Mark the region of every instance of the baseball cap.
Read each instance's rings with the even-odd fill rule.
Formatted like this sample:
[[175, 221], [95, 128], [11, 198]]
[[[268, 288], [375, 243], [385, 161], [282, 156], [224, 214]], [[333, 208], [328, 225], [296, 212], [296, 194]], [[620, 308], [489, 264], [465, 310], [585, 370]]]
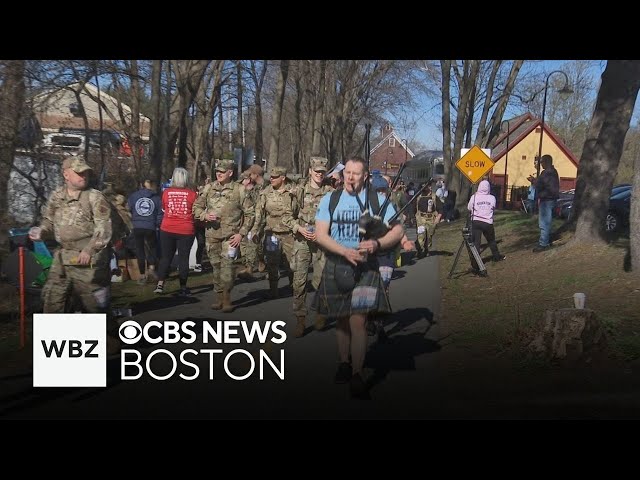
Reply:
[[92, 167], [85, 163], [83, 159], [78, 157], [69, 157], [64, 160], [62, 166], [63, 169], [71, 169], [77, 173], [81, 173], [89, 170], [93, 170]]

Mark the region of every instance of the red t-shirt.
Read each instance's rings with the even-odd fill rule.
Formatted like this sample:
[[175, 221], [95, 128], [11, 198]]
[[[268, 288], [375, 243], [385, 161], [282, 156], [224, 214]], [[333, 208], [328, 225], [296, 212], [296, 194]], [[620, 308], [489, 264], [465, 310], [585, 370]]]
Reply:
[[164, 214], [160, 229], [166, 232], [184, 235], [195, 235], [194, 220], [192, 211], [192, 207], [197, 197], [197, 193], [191, 189], [170, 187], [165, 189], [162, 195], [162, 206]]

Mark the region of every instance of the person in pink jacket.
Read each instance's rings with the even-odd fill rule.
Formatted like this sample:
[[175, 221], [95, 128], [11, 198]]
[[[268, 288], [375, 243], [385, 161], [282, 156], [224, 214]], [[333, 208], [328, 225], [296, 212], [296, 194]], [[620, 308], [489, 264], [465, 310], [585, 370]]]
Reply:
[[[488, 243], [493, 256], [493, 261], [498, 261], [505, 260], [505, 256], [500, 254], [495, 240], [495, 233], [493, 223], [493, 215], [496, 204], [496, 199], [490, 192], [490, 183], [486, 180], [482, 180], [479, 185], [476, 193], [472, 195], [468, 203], [468, 209], [471, 213], [473, 241], [478, 252], [480, 251], [481, 237], [483, 234]], [[478, 266], [473, 258], [472, 261], [472, 267], [477, 270]]]

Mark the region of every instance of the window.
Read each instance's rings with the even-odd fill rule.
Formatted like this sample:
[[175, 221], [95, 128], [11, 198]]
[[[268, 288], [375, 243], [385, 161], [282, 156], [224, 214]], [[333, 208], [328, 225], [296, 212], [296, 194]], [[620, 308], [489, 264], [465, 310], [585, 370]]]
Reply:
[[389, 137], [389, 147], [395, 147], [395, 137], [391, 137], [390, 139]]

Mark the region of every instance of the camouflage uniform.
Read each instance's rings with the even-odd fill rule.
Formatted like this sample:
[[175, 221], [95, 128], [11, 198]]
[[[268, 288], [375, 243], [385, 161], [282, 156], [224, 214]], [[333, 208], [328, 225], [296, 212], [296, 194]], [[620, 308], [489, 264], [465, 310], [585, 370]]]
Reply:
[[[260, 193], [256, 209], [256, 217], [252, 235], [260, 235], [264, 232], [265, 245], [264, 250], [270, 287], [271, 297], [277, 299], [278, 293], [279, 267], [283, 254], [285, 266], [289, 273], [290, 284], [293, 284], [293, 274], [290, 269], [293, 262], [293, 239], [294, 217], [296, 210], [295, 187], [290, 182], [285, 182], [280, 190], [274, 190], [270, 184]], [[286, 175], [286, 167], [274, 167], [270, 173], [273, 176]]]
[[[315, 228], [315, 217], [318, 206], [322, 197], [334, 189], [329, 185], [324, 185], [319, 188], [312, 187], [310, 180], [304, 179], [296, 190], [297, 205], [299, 210], [296, 221], [293, 226], [294, 238], [292, 267], [293, 271], [293, 312], [302, 328], [295, 331], [301, 335], [304, 331], [304, 321], [307, 313], [306, 302], [306, 287], [309, 267], [313, 262], [313, 270], [312, 285], [317, 290], [319, 286], [325, 261], [325, 257], [322, 251], [315, 242], [305, 239], [298, 231], [305, 228], [311, 227]], [[327, 172], [328, 160], [320, 157], [312, 157], [310, 162], [311, 170]]]
[[[428, 255], [429, 243], [429, 238], [432, 233], [428, 231], [430, 226], [435, 226], [434, 222], [438, 214], [436, 207], [436, 195], [427, 187], [420, 196], [416, 200], [416, 227], [418, 231], [417, 240], [417, 246], [420, 256]], [[419, 231], [424, 230], [423, 233]]]
[[[107, 200], [101, 192], [90, 188], [81, 191], [77, 199], [71, 197], [65, 184], [54, 192], [46, 205], [40, 226], [42, 240], [54, 238], [60, 245], [53, 254], [53, 261], [42, 293], [44, 313], [68, 313], [73, 307], [73, 296], [79, 297], [86, 313], [107, 313], [107, 332], [111, 341], [118, 338], [118, 323], [111, 317], [110, 302], [111, 298], [110, 251], [108, 246], [112, 236], [111, 208]], [[79, 173], [92, 169], [81, 158], [68, 158], [63, 164], [63, 169], [69, 168]], [[78, 265], [78, 257], [82, 251], [91, 256], [90, 265]]]
[[[238, 183], [232, 181], [224, 185], [216, 181], [206, 186], [193, 204], [193, 213], [196, 220], [205, 221], [206, 251], [213, 269], [213, 281], [216, 300], [212, 306], [213, 309], [221, 309], [225, 312], [232, 311], [230, 295], [235, 278], [234, 269], [234, 263], [235, 257], [230, 258], [228, 254], [230, 237], [237, 233], [245, 237], [253, 225], [254, 219], [254, 205], [250, 197], [243, 194]], [[225, 171], [233, 169], [233, 160], [221, 160], [216, 168], [217, 171]], [[205, 220], [206, 214], [215, 212], [220, 217], [217, 221], [210, 222]]]
[[[244, 237], [241, 242], [240, 247], [242, 262], [244, 269], [238, 273], [239, 277], [243, 272], [246, 276], [251, 277], [253, 271], [257, 268], [258, 254], [258, 245], [246, 237]], [[249, 191], [240, 181], [239, 187], [244, 195], [251, 199], [251, 201], [254, 206], [257, 202], [259, 194], [259, 188], [255, 185]], [[250, 172], [247, 171], [242, 174], [242, 178], [248, 178]]]

